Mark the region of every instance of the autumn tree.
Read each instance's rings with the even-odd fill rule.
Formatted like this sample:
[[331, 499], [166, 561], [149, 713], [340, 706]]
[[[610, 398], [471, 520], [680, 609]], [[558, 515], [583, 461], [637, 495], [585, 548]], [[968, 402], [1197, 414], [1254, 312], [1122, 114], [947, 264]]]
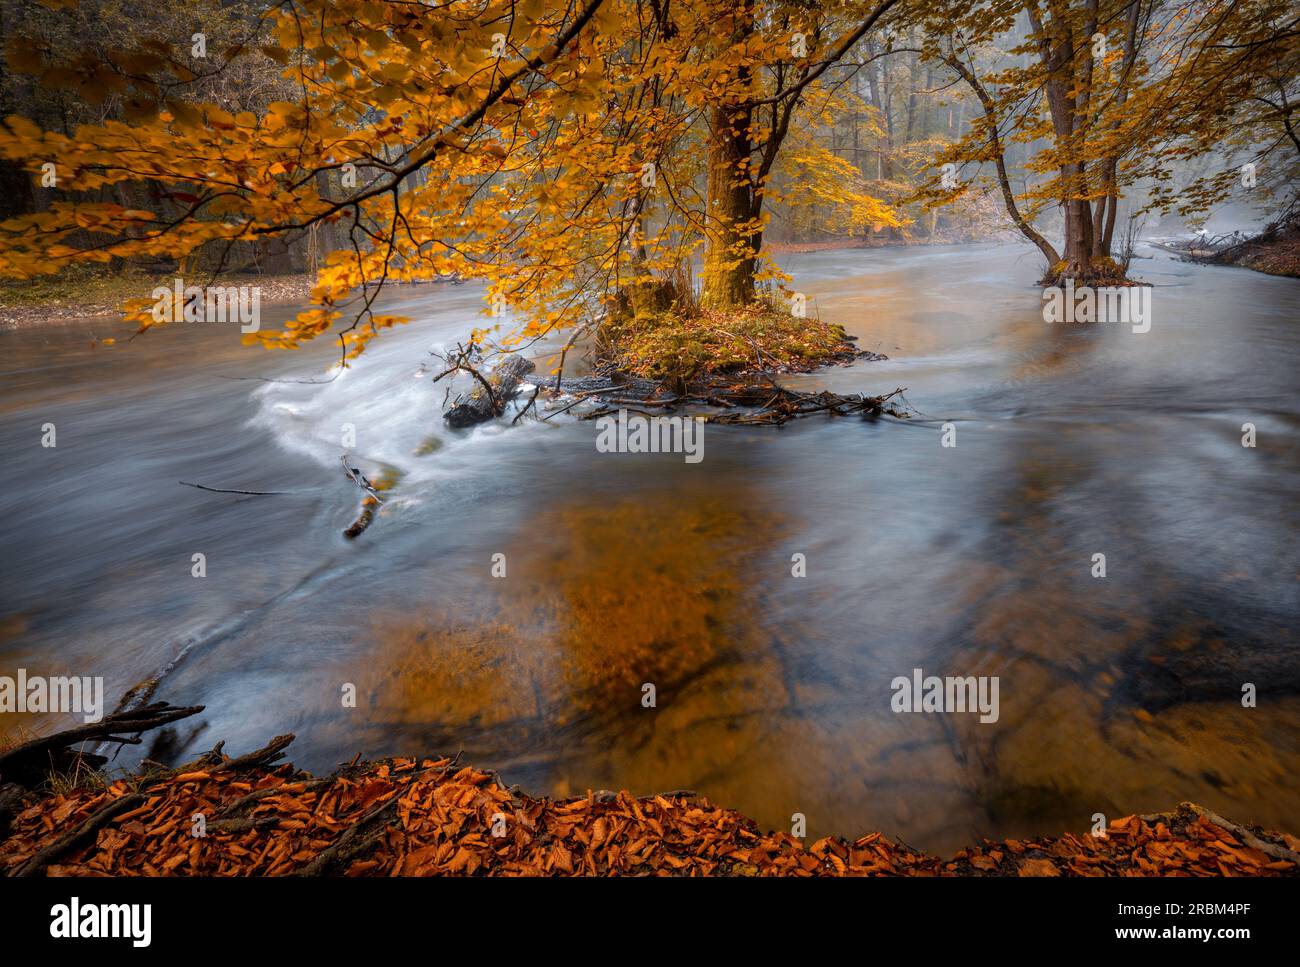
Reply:
[[[1022, 234], [1039, 248], [1047, 264], [1045, 283], [1067, 278], [1090, 282], [1120, 278], [1123, 272], [1112, 257], [1118, 209], [1126, 186], [1169, 182], [1175, 163], [1216, 150], [1224, 124], [1210, 121], [1237, 115], [1285, 32], [1274, 27], [1271, 41], [1258, 40], [1260, 19], [1279, 25], [1289, 21], [1271, 0], [1255, 3], [1212, 2], [1170, 3], [1159, 0], [1010, 0], [985, 4], [974, 10], [957, 3], [932, 4], [926, 18], [926, 55], [946, 65], [977, 97], [981, 112], [964, 138], [936, 160], [970, 169], [991, 162], [1008, 216]], [[1017, 193], [1008, 172], [1007, 153], [1013, 142], [1033, 147], [1025, 166], [1035, 182]], [[1038, 228], [1038, 216], [1053, 206], [1061, 212], [1061, 241], [1059, 247]], [[934, 179], [933, 197], [957, 197], [970, 185], [944, 186]], [[1188, 208], [1201, 208], [1212, 199], [1206, 192], [1183, 198]]]
[[1154, 109], [1170, 132], [1180, 156], [1195, 158], [1212, 155], [1215, 160], [1210, 171], [1182, 184], [1168, 178], [1155, 178], [1147, 208], [1193, 216], [1233, 197], [1257, 201], [1281, 223], [1300, 218], [1300, 11], [1283, 0], [1245, 0], [1231, 5], [1216, 5], [1216, 16], [1203, 16], [1188, 25], [1181, 39], [1189, 54], [1178, 64]]
[[[56, 199], [47, 210], [12, 218], [0, 225], [0, 272], [21, 278], [54, 273], [70, 263], [177, 258], [271, 237], [299, 238], [317, 224], [335, 225], [343, 245], [326, 259], [313, 294], [314, 305], [280, 331], [256, 334], [268, 346], [295, 346], [324, 332], [347, 314], [352, 322], [338, 335], [346, 355], [355, 355], [379, 330], [403, 320], [373, 312], [375, 282], [456, 274], [482, 277], [531, 311], [539, 325], [552, 324], [580, 299], [593, 265], [617, 252], [618, 226], [593, 204], [608, 184], [624, 178], [627, 161], [601, 131], [605, 57], [625, 43], [613, 0], [576, 4], [459, 2], [430, 6], [400, 2], [351, 3], [305, 0], [266, 10], [258, 47], [237, 43], [209, 51], [206, 75], [224, 72], [248, 56], [278, 61], [296, 96], [239, 112], [180, 95], [196, 79], [185, 52], [191, 37], [149, 41], [140, 49], [85, 62], [60, 73], [42, 55], [10, 64], [56, 86], [80, 84], [87, 73], [134, 104], [130, 120], [85, 124], [66, 134], [13, 115], [0, 134], [0, 153], [56, 187]], [[181, 207], [102, 201], [103, 188], [144, 181]], [[143, 328], [163, 323], [142, 303], [131, 308]]]
[[[247, 337], [268, 346], [293, 347], [342, 325], [338, 334], [345, 361], [401, 317], [375, 311], [375, 296], [383, 282], [457, 275], [485, 280], [495, 313], [508, 306], [526, 321], [509, 342], [526, 342], [599, 313], [610, 293], [654, 281], [704, 247], [705, 289], [726, 306], [754, 298], [767, 185], [796, 114], [827, 68], [852, 48], [897, 0], [860, 8], [850, 3], [834, 17], [794, 4], [760, 10], [712, 0], [676, 7], [665, 0], [447, 2], [429, 6], [394, 0], [284, 0], [254, 18], [243, 35], [211, 48], [196, 66], [188, 35], [80, 52], [70, 64], [46, 46], [11, 47], [9, 65], [59, 90], [92, 85], [113, 92], [124, 113], [63, 131], [15, 114], [0, 129], [0, 155], [50, 183], [55, 196], [48, 208], [0, 223], [0, 273], [20, 277], [56, 273], [69, 264], [206, 256], [219, 272], [239, 245], [297, 239], [328, 225], [336, 243], [320, 270], [310, 307], [277, 332], [262, 331]], [[250, 58], [278, 63], [288, 95], [235, 109], [202, 94]], [[142, 299], [129, 310], [144, 329], [169, 321]], [[111, 199], [105, 194], [143, 183], [150, 194]], [[77, 0], [45, 0], [61, 8]]]
[[[707, 237], [702, 285], [706, 304], [725, 307], [747, 303], [755, 297], [769, 183], [794, 121], [819, 78], [845, 57], [899, 0], [885, 0], [872, 4], [852, 4], [830, 11], [799, 3], [774, 3], [764, 6], [757, 0], [742, 0], [723, 11], [706, 51], [712, 74], [700, 93], [707, 103], [708, 148]], [[895, 215], [880, 204], [871, 219], [897, 225]]]
[[[926, 55], [945, 64], [973, 91], [981, 110], [965, 137], [941, 156], [943, 163], [969, 165], [992, 161], [1007, 214], [1020, 232], [1038, 247], [1048, 265], [1045, 282], [1067, 277], [1087, 282], [1115, 275], [1109, 252], [1118, 197], [1118, 159], [1131, 147], [1132, 126], [1127, 123], [1125, 103], [1139, 77], [1136, 20], [1140, 2], [1124, 0], [1104, 5], [1097, 0], [1040, 3], [1034, 1], [985, 4], [977, 12], [944, 3], [929, 16]], [[1025, 166], [1043, 180], [1021, 199], [1013, 189], [1006, 159], [1008, 140], [1044, 143]], [[1059, 206], [1063, 219], [1063, 240], [1059, 249], [1034, 226], [1037, 214], [1049, 203]], [[1002, 40], [1015, 37], [1022, 13], [1029, 29], [1008, 51], [1000, 50]], [[1112, 46], [1110, 37], [1123, 29], [1124, 43]]]

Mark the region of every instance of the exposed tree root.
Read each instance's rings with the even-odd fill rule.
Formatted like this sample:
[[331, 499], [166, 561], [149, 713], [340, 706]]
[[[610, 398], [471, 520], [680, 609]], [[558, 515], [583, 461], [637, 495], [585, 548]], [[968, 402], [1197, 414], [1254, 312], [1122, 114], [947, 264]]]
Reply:
[[103, 756], [72, 749], [74, 745], [89, 741], [125, 744], [140, 744], [139, 734], [203, 712], [204, 706], [174, 707], [164, 703], [156, 703], [105, 716], [100, 722], [86, 724], [66, 731], [28, 741], [0, 753], [0, 778], [7, 783], [30, 787], [46, 781], [51, 772], [64, 773], [85, 768], [99, 768], [108, 760]]

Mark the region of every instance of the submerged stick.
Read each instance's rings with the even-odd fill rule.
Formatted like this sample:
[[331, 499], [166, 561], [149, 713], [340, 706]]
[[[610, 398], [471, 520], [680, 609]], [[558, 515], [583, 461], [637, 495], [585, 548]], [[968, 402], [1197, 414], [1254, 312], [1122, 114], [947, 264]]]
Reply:
[[294, 493], [295, 492], [278, 491], [268, 492], [231, 489], [213, 488], [200, 484], [183, 481], [179, 481], [179, 484], [214, 493], [223, 493], [241, 495], [285, 495]]
[[522, 417], [527, 413], [529, 409], [533, 407], [541, 390], [540, 386], [536, 387], [532, 396], [526, 404], [513, 419], [511, 425], [517, 424]]

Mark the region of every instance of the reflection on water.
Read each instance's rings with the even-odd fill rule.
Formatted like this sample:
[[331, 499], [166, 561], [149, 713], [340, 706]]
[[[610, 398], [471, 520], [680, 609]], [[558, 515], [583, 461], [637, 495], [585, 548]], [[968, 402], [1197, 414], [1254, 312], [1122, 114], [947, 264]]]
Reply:
[[[695, 789], [781, 829], [801, 811], [812, 835], [882, 828], [916, 846], [945, 851], [979, 835], [1012, 836], [1090, 828], [1093, 814], [1151, 811], [1189, 798], [1241, 819], [1300, 829], [1300, 655], [1295, 638], [1297, 418], [1294, 387], [1300, 283], [1233, 270], [1144, 261], [1140, 271], [1156, 284], [1152, 332], [1044, 325], [1031, 251], [1004, 247], [832, 253], [792, 257], [788, 268], [819, 309], [891, 359], [790, 379], [850, 393], [907, 387], [913, 421], [812, 420], [781, 428], [707, 427], [706, 459], [596, 453], [593, 424], [556, 421], [454, 433], [442, 428], [426, 355], [474, 325], [478, 292], [438, 286], [399, 296], [420, 320], [378, 342], [357, 368], [326, 384], [261, 380], [319, 374], [332, 350], [294, 357], [239, 349], [237, 330], [181, 328], [113, 348], [89, 348], [100, 323], [7, 334], [0, 422], [6, 550], [0, 561], [0, 670], [104, 675], [110, 696], [165, 670], [160, 698], [207, 706], [197, 734], [181, 733], [164, 758], [221, 740], [241, 749], [294, 730], [294, 761], [317, 771], [362, 755], [458, 751], [536, 792]], [[1000, 719], [890, 712], [891, 680], [917, 667], [927, 674], [1000, 677]], [[357, 464], [402, 475], [382, 515], [358, 542], [341, 539], [358, 499], [338, 464], [341, 427], [353, 426]], [[226, 497], [179, 487], [176, 480], [291, 493], [265, 498]], [[56, 451], [36, 445], [47, 419], [60, 427]], [[1260, 447], [1240, 447], [1241, 423], [1257, 425]], [[939, 425], [956, 424], [958, 447], [939, 447]], [[208, 578], [190, 577], [192, 553], [207, 555]], [[1258, 708], [1240, 706], [1245, 682], [1257, 685]], [[1091, 576], [1093, 554], [1106, 554], [1107, 577]], [[807, 576], [791, 575], [792, 555], [805, 555]], [[492, 577], [494, 554], [505, 554], [506, 577]]]
[[644, 490], [593, 506], [571, 499], [532, 518], [525, 541], [511, 544], [505, 580], [497, 579], [468, 614], [379, 619], [376, 627], [377, 661], [367, 703], [390, 736], [393, 728], [418, 747], [462, 747], [471, 753], [500, 755], [503, 737], [514, 759], [548, 762], [565, 772], [575, 744], [599, 740], [615, 755], [644, 748], [677, 728], [657, 713], [660, 708], [692, 710], [695, 717], [739, 720], [756, 709], [780, 707], [779, 651], [757, 634], [754, 562], [768, 551], [777, 526], [773, 516], [731, 496]]

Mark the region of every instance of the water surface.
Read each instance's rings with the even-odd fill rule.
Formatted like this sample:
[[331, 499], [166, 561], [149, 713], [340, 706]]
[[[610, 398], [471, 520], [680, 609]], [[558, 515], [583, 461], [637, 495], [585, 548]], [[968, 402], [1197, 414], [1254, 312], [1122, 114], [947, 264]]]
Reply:
[[[1136, 264], [1155, 288], [1152, 331], [1043, 324], [1034, 250], [1015, 245], [818, 253], [782, 259], [813, 308], [891, 358], [790, 379], [792, 385], [877, 394], [905, 386], [912, 420], [812, 419], [778, 429], [708, 426], [701, 464], [672, 454], [598, 454], [595, 425], [564, 418], [451, 432], [441, 426], [438, 350], [480, 325], [481, 292], [469, 285], [407, 288], [389, 299], [417, 321], [378, 340], [354, 368], [326, 383], [331, 346], [286, 354], [239, 347], [238, 327], [192, 323], [105, 348], [93, 338], [124, 333], [109, 319], [0, 333], [3, 552], [0, 556], [0, 673], [104, 675], [110, 697], [155, 676], [164, 700], [208, 707], [160, 748], [126, 749], [117, 762], [193, 755], [222, 739], [237, 752], [294, 731], [293, 762], [317, 772], [361, 755], [455, 752], [535, 792], [695, 789], [779, 829], [803, 812], [811, 836], [883, 829], [918, 847], [947, 851], [975, 838], [1089, 829], [1093, 815], [1153, 811], [1190, 798], [1241, 820], [1300, 829], [1300, 658], [1294, 633], [1299, 283], [1235, 269], [1184, 265], [1160, 256]], [[920, 667], [926, 674], [999, 676], [1000, 718], [892, 713], [890, 680]], [[380, 519], [355, 543], [341, 537], [359, 502], [338, 461], [345, 448], [369, 474], [388, 467], [402, 478]], [[47, 731], [69, 722], [9, 715], [0, 729]], [[289, 493], [264, 497], [211, 494], [180, 482]], [[1257, 685], [1258, 708], [1241, 707], [1241, 683]], [[57, 448], [39, 446], [45, 422], [57, 425]], [[1244, 422], [1257, 427], [1258, 447], [1240, 446]], [[657, 685], [657, 708], [641, 706], [645, 682]], [[1091, 577], [1093, 554], [1106, 554], [1107, 577]], [[943, 423], [955, 425], [957, 447], [940, 446]], [[206, 555], [207, 577], [191, 577], [193, 554]], [[793, 554], [806, 556], [807, 577], [791, 576]], [[506, 577], [492, 577], [492, 555], [505, 554]], [[343, 685], [356, 686], [356, 708], [343, 707]]]

